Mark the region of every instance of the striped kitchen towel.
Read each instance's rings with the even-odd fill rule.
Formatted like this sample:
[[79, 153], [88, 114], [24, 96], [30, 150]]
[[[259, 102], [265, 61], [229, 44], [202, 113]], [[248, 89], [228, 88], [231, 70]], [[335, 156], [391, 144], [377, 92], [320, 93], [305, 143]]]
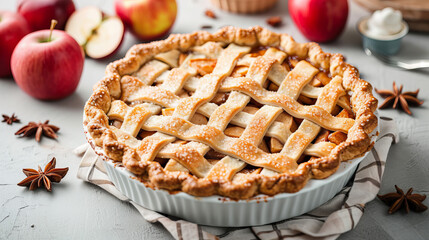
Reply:
[[78, 178], [97, 185], [123, 201], [128, 201], [139, 211], [143, 218], [152, 223], [159, 222], [168, 230], [175, 239], [187, 240], [194, 239], [264, 239], [318, 239], [322, 240], [335, 239], [341, 234], [351, 230], [356, 226], [363, 214], [365, 204], [374, 199], [379, 190], [389, 149], [392, 143], [398, 142], [399, 138], [395, 123], [391, 118], [380, 117], [380, 133], [372, 150], [360, 164], [353, 179], [331, 200], [319, 207], [303, 215], [267, 225], [242, 228], [219, 228], [202, 226], [182, 220], [173, 220], [168, 217], [138, 205], [119, 192], [109, 179], [107, 175], [101, 160], [87, 144], [77, 148], [74, 153], [83, 155], [78, 172]]

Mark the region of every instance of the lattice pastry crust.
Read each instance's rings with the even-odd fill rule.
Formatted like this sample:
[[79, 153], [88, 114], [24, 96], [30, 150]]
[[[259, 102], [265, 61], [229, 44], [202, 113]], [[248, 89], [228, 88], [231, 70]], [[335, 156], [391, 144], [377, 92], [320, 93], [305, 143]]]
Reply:
[[377, 101], [373, 96], [371, 84], [359, 78], [357, 69], [346, 63], [340, 54], [324, 53], [317, 43], [296, 43], [288, 34], [278, 34], [259, 27], [247, 29], [226, 27], [213, 34], [201, 31], [190, 34], [171, 35], [168, 39], [132, 47], [124, 58], [108, 65], [105, 77], [96, 85], [84, 111], [84, 127], [88, 140], [100, 156], [121, 163], [149, 187], [174, 191], [181, 191], [197, 196], [220, 195], [237, 199], [245, 199], [260, 194], [274, 195], [278, 193], [299, 191], [310, 178], [326, 178], [336, 171], [340, 162], [361, 156], [374, 145], [368, 135], [377, 127], [376, 109]]

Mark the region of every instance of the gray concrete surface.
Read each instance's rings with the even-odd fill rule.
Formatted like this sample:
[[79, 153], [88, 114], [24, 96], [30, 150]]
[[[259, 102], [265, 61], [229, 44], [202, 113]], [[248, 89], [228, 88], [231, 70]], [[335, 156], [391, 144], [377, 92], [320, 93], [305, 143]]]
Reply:
[[[0, 239], [170, 239], [168, 232], [159, 224], [147, 223], [130, 204], [123, 203], [97, 187], [84, 183], [75, 177], [80, 159], [72, 154], [71, 150], [85, 142], [81, 122], [83, 105], [90, 94], [92, 85], [102, 78], [105, 66], [111, 61], [122, 57], [128, 48], [138, 41], [128, 34], [119, 53], [111, 59], [104, 61], [97, 61], [86, 59], [83, 75], [76, 93], [66, 99], [55, 102], [44, 102], [33, 99], [20, 90], [12, 79], [0, 79], [0, 113], [10, 114], [15, 112], [23, 122], [49, 120], [61, 128], [57, 141], [45, 138], [39, 144], [29, 138], [19, 138], [13, 135], [24, 124], [18, 124], [11, 126], [0, 123]], [[400, 130], [401, 142], [393, 146], [390, 153], [382, 183], [381, 193], [394, 191], [394, 183], [405, 189], [412, 187], [419, 193], [429, 194], [429, 120], [428, 102], [421, 107], [412, 109], [413, 117], [397, 110], [381, 110], [381, 115], [394, 118]], [[428, 101], [429, 89], [429, 70], [421, 71], [404, 71], [383, 65], [375, 59], [365, 55], [361, 48], [360, 37], [355, 28], [356, 21], [369, 13], [352, 2], [347, 27], [341, 37], [333, 43], [321, 44], [324, 50], [330, 52], [339, 52], [345, 55], [350, 63], [358, 67], [363, 78], [370, 82], [377, 88], [391, 88], [393, 81], [405, 85], [404, 90], [421, 89], [420, 96], [423, 100]], [[365, 209], [365, 214], [355, 229], [341, 236], [340, 239], [429, 239], [429, 211], [421, 214], [399, 212], [393, 215], [388, 215], [386, 206], [377, 199], [368, 204]], [[265, 14], [248, 16], [228, 14], [215, 9], [218, 19], [214, 20], [205, 17], [203, 13], [205, 9], [214, 9], [207, 0], [180, 0], [178, 18], [173, 29], [173, 33], [185, 33], [200, 29], [201, 25], [211, 24], [215, 29], [225, 25], [246, 27], [256, 25], [268, 27], [265, 23], [266, 16], [281, 15], [285, 24], [280, 28], [274, 30], [291, 34], [296, 40], [302, 42], [306, 41], [294, 25], [288, 14], [286, 1], [282, 0], [275, 9]], [[55, 185], [52, 193], [44, 191], [29, 191], [16, 185], [24, 176], [21, 172], [21, 168], [31, 168], [46, 164], [54, 156], [58, 159], [57, 167], [71, 167], [62, 184]], [[412, 33], [405, 37], [399, 56], [404, 57], [429, 59], [429, 35]], [[93, 1], [75, 0], [77, 7], [97, 5], [108, 13], [113, 13], [113, 0], [106, 1], [102, 0]], [[16, 1], [2, 1], [0, 10], [16, 10]]]

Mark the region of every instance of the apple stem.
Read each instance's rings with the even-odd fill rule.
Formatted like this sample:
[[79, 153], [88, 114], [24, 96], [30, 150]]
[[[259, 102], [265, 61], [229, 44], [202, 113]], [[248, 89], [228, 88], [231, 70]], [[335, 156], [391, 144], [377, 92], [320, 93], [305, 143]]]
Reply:
[[53, 31], [57, 23], [57, 20], [53, 19], [51, 20], [50, 33], [48, 40], [49, 43], [51, 40]]

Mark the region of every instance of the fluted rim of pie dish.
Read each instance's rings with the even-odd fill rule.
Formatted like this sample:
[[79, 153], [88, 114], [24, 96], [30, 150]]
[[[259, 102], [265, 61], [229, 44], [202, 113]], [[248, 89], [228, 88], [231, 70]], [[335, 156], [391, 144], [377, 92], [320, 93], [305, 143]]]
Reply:
[[294, 55], [307, 60], [314, 66], [318, 68], [328, 69], [332, 77], [341, 76], [343, 80], [343, 86], [346, 91], [352, 91], [351, 101], [352, 109], [356, 116], [354, 125], [349, 130], [346, 141], [336, 146], [328, 156], [300, 164], [294, 173], [280, 173], [274, 176], [257, 175], [248, 177], [246, 184], [236, 184], [231, 181], [200, 179], [187, 173], [168, 172], [157, 162], [143, 162], [140, 171], [142, 178], [147, 177], [154, 188], [176, 191], [180, 191], [199, 197], [218, 195], [235, 199], [247, 199], [262, 193], [271, 196], [280, 193], [292, 193], [301, 190], [310, 178], [320, 179], [329, 177], [337, 170], [341, 162], [359, 157], [370, 150], [374, 143], [368, 135], [378, 126], [378, 121], [374, 113], [377, 108], [378, 101], [372, 94], [372, 86], [367, 82], [359, 78], [358, 70], [344, 61], [344, 57], [340, 54], [324, 53], [317, 43], [297, 43], [289, 35], [275, 33], [261, 27], [257, 26], [247, 29], [225, 27], [213, 34], [203, 31], [199, 31], [189, 34], [172, 34], [168, 39], [149, 43], [135, 45], [129, 50], [124, 58], [109, 64], [106, 69], [106, 76], [94, 86], [93, 93], [85, 105], [83, 123], [88, 132], [88, 140], [103, 149], [104, 158], [119, 162], [123, 161], [124, 159], [138, 161], [139, 157], [135, 150], [118, 141], [116, 136], [109, 128], [109, 122], [106, 114], [109, 110], [111, 102], [121, 96], [121, 88], [120, 81], [121, 77], [136, 71], [145, 63], [158, 54], [176, 49], [182, 51], [187, 51], [192, 47], [201, 45], [209, 41], [231, 43], [248, 46], [261, 46], [276, 47], [290, 55]]

